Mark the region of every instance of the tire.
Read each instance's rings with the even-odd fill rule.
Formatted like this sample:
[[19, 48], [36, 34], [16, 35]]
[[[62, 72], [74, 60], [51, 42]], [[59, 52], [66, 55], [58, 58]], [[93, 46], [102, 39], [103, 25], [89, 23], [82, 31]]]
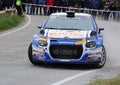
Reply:
[[33, 61], [32, 50], [32, 42], [29, 46], [28, 51], [28, 55], [30, 62], [34, 65], [39, 65], [41, 63]]
[[102, 46], [102, 54], [101, 55], [102, 57], [100, 62], [96, 64], [95, 65], [96, 68], [102, 68], [106, 62], [106, 51], [104, 46]]

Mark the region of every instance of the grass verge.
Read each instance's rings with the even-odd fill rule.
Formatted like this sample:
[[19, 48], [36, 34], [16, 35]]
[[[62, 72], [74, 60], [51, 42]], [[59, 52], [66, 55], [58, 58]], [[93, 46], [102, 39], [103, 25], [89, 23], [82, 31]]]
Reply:
[[89, 85], [120, 85], [120, 74], [118, 77], [110, 79], [98, 79], [90, 83]]
[[0, 32], [10, 29], [20, 24], [24, 19], [25, 18], [17, 15], [18, 14], [13, 14], [12, 16], [11, 12], [6, 12], [8, 13], [0, 14]]

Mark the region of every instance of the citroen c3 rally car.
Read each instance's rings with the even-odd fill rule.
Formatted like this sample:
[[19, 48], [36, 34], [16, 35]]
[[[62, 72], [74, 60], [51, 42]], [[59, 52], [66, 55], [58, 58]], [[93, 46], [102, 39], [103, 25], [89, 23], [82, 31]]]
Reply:
[[63, 13], [54, 13], [48, 16], [48, 17], [42, 25], [43, 26], [39, 26], [40, 30], [40, 32], [39, 33], [34, 35], [31, 43], [28, 50], [28, 55], [31, 62], [31, 63], [35, 65], [43, 62], [52, 63], [84, 63], [91, 64], [97, 67], [103, 67], [106, 61], [106, 53], [105, 48], [103, 45], [103, 37], [100, 32], [104, 29], [102, 28], [98, 28], [94, 19], [90, 14], [79, 13], [71, 12], [67, 12]]

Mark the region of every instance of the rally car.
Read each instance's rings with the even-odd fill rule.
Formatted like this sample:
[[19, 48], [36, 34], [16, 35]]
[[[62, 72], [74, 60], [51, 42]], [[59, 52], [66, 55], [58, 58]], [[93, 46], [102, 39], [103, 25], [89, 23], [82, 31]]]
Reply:
[[45, 62], [46, 63], [75, 63], [90, 64], [92, 65], [100, 68], [103, 67], [106, 61], [106, 52], [105, 48], [103, 44], [103, 37], [101, 33], [101, 30], [104, 30], [104, 28], [98, 28], [96, 23], [92, 15], [90, 14], [81, 13], [77, 13], [70, 11], [68, 12], [54, 13], [48, 16], [48, 17], [40, 27], [39, 25], [40, 31], [39, 33], [34, 35], [32, 39], [32, 41], [28, 49], [28, 54], [30, 62], [35, 65]]

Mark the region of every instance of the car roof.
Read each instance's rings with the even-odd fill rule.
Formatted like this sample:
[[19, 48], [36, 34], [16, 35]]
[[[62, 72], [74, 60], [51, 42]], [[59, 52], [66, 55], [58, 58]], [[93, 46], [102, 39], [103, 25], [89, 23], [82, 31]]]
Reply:
[[[83, 16], [90, 17], [91, 15], [92, 14], [82, 13], [75, 13], [75, 16]], [[53, 16], [56, 15], [60, 15], [63, 16], [61, 15], [65, 16], [68, 14], [65, 12], [59, 12], [58, 13], [54, 13], [50, 14]]]

